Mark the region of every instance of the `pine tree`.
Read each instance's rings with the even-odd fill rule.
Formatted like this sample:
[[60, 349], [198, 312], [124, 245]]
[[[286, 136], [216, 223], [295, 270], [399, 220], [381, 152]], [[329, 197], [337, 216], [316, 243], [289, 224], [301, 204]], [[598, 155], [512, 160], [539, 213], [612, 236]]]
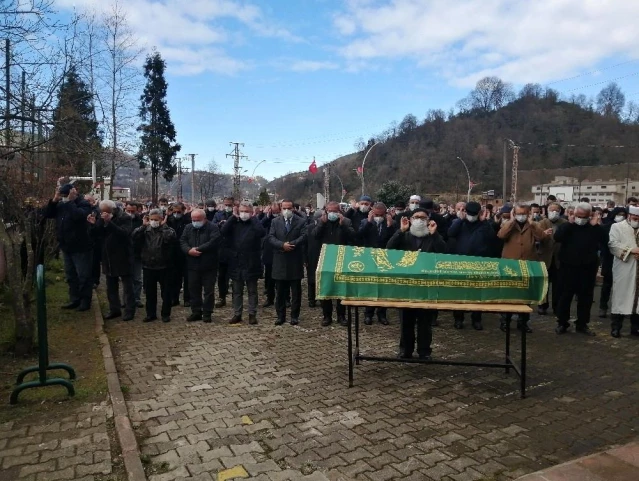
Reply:
[[266, 206], [270, 204], [271, 203], [269, 194], [267, 193], [266, 189], [262, 189], [259, 194], [259, 196], [257, 200], [257, 203], [261, 206]]
[[93, 95], [86, 83], [78, 75], [76, 68], [72, 66], [66, 74], [58, 94], [58, 102], [53, 114], [53, 126], [51, 140], [52, 159], [58, 166], [68, 167], [71, 175], [87, 175], [91, 169], [91, 161], [100, 157], [102, 140], [94, 110]]
[[175, 142], [176, 136], [176, 130], [170, 118], [170, 114], [166, 101], [167, 89], [168, 85], [164, 77], [166, 65], [159, 52], [155, 52], [147, 57], [144, 68], [144, 75], [146, 83], [141, 99], [140, 116], [142, 123], [137, 130], [142, 133], [141, 143], [138, 155], [141, 169], [150, 166], [152, 177], [152, 202], [157, 204], [158, 190], [158, 174], [161, 174], [169, 182], [177, 172], [175, 157], [182, 147]]

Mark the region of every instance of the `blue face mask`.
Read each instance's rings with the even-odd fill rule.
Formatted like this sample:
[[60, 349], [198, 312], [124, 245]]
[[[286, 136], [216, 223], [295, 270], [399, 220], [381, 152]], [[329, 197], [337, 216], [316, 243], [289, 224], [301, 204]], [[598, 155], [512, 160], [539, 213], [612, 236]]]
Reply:
[[177, 219], [178, 219], [182, 218], [183, 214], [181, 213], [174, 213], [173, 216]]
[[339, 219], [339, 214], [334, 212], [329, 212], [327, 215], [328, 220], [331, 221], [335, 221]]
[[197, 229], [201, 228], [204, 224], [204, 222], [202, 221], [192, 221], [193, 228]]

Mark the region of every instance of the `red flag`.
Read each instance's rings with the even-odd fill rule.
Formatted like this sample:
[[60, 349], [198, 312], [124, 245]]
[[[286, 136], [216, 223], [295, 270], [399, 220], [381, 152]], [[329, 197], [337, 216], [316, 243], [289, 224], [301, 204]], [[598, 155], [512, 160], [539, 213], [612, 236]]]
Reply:
[[309, 172], [313, 174], [315, 174], [318, 172], [318, 168], [315, 159], [312, 162], [309, 167]]
[[475, 187], [475, 186], [479, 184], [480, 183], [476, 183], [472, 181], [470, 181], [469, 184], [469, 189], [471, 189]]
[[360, 165], [357, 169], [358, 174], [361, 174], [363, 171], [362, 167]]

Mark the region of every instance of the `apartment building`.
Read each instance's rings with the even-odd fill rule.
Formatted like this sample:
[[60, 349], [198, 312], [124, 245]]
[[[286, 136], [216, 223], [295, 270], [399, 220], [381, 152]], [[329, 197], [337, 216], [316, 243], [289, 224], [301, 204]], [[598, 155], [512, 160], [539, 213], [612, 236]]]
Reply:
[[612, 179], [606, 180], [598, 179], [593, 181], [585, 179], [581, 181], [576, 178], [561, 176], [556, 176], [554, 180], [546, 184], [532, 186], [532, 192], [535, 202], [540, 203], [544, 203], [549, 195], [555, 195], [559, 201], [570, 204], [577, 202], [580, 198], [587, 197], [592, 204], [604, 206], [608, 200], [612, 200], [618, 205], [625, 205], [627, 198], [631, 196], [639, 197], [639, 180], [627, 179]]

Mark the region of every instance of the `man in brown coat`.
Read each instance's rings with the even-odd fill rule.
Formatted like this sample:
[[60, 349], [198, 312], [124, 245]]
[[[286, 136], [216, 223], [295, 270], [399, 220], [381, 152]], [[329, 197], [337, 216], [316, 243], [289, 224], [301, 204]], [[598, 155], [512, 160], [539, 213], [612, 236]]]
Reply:
[[[538, 314], [546, 316], [549, 305], [549, 295], [552, 295], [552, 305], [553, 311], [556, 315], [558, 302], [560, 297], [560, 290], [561, 284], [557, 278], [558, 270], [559, 266], [558, 255], [560, 247], [560, 243], [554, 241], [553, 236], [548, 236], [545, 240], [540, 243], [540, 249], [541, 261], [545, 263], [547, 269], [549, 281], [549, 289], [543, 303], [538, 306]], [[561, 204], [554, 202], [547, 205], [547, 216], [538, 222], [539, 227], [545, 231], [552, 229], [553, 234], [561, 224], [568, 221], [561, 217]]]
[[[504, 243], [502, 254], [502, 258], [510, 259], [536, 261], [541, 261], [537, 246], [553, 233], [551, 228], [545, 231], [536, 223], [532, 222], [529, 205], [517, 204], [514, 209], [514, 218], [508, 222], [502, 225], [497, 235]], [[533, 333], [529, 325], [530, 314], [520, 314], [518, 318], [518, 330], [526, 329], [526, 332]], [[507, 314], [502, 317], [500, 329], [506, 331], [506, 323], [511, 321], [512, 315]]]

